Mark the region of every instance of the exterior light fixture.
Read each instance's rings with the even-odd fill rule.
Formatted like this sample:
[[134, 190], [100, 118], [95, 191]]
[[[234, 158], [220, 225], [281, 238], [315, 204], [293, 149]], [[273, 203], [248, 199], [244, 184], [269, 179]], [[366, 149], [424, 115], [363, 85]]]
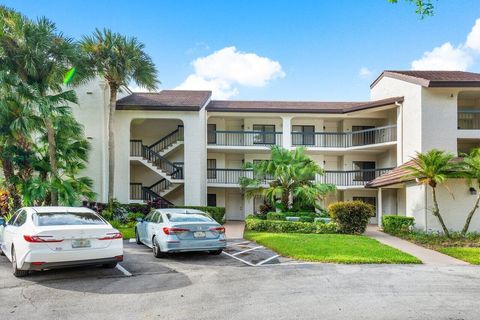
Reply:
[[471, 187], [470, 186], [469, 191], [471, 195], [476, 195], [477, 194], [477, 190], [473, 187]]

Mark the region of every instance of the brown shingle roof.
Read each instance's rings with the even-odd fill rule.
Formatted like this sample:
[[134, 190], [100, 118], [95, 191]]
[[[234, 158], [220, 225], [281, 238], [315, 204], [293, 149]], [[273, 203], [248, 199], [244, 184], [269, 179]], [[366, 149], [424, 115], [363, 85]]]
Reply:
[[233, 101], [211, 100], [206, 109], [207, 111], [212, 112], [269, 112], [276, 113], [280, 112], [301, 113], [336, 113], [340, 114], [363, 110], [390, 105], [396, 102], [403, 102], [403, 97], [395, 97], [376, 101], [360, 102], [327, 102], [297, 101]]
[[[378, 177], [370, 181], [366, 184], [366, 188], [376, 188], [394, 185], [396, 184], [403, 183], [415, 180], [415, 178], [408, 176], [410, 172], [407, 167], [411, 166], [415, 166], [415, 162], [413, 159], [409, 161]], [[451, 162], [459, 162], [463, 159], [460, 157], [456, 157], [451, 160]]]
[[480, 73], [475, 73], [459, 71], [400, 71], [386, 70], [380, 74], [380, 76], [369, 86], [372, 88], [384, 77], [389, 77], [420, 85], [424, 87], [480, 87]]
[[117, 101], [117, 110], [167, 110], [190, 111], [197, 111], [202, 108], [211, 96], [211, 91], [178, 90], [164, 90], [158, 93], [133, 93]]

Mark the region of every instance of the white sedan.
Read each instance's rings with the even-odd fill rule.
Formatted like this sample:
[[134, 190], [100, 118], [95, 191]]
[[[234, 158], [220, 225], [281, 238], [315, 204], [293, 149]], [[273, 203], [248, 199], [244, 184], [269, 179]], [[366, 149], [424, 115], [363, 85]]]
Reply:
[[122, 234], [111, 226], [107, 221], [90, 209], [77, 207], [25, 207], [17, 211], [8, 222], [0, 221], [0, 249], [12, 263], [13, 274], [18, 277], [28, 275], [29, 270], [38, 270], [87, 265], [101, 265], [112, 268], [116, 266], [118, 261], [123, 261], [123, 243]]

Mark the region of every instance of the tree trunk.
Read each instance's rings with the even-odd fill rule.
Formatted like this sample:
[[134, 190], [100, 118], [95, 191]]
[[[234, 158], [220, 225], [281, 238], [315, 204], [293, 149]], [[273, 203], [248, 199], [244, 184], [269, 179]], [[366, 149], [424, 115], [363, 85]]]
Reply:
[[436, 195], [436, 188], [432, 187], [432, 194], [434, 209], [433, 207], [433, 212], [434, 216], [436, 216], [440, 223], [442, 227], [444, 233], [449, 239], [450, 235], [450, 234], [446, 226], [440, 213]]
[[465, 224], [461, 232], [462, 236], [466, 236], [465, 235], [467, 232], [473, 216], [477, 209], [478, 209], [480, 201], [480, 193], [478, 193], [477, 196], [476, 200], [473, 207], [469, 213], [466, 220]]
[[[58, 176], [58, 168], [56, 156], [56, 147], [55, 134], [54, 127], [52, 119], [51, 120], [48, 116], [44, 118], [44, 122], [46, 127], [47, 132], [48, 148], [48, 153], [51, 171], [51, 184]], [[56, 189], [52, 186], [50, 196], [51, 202], [50, 200], [52, 206], [58, 206], [58, 193]]]
[[22, 202], [20, 196], [16, 187], [15, 183], [12, 182], [12, 178], [14, 175], [14, 171], [13, 166], [10, 160], [8, 159], [2, 158], [1, 160], [3, 171], [4, 176], [8, 191], [10, 196], [13, 200], [13, 209], [15, 210], [21, 207], [22, 206]]
[[289, 210], [289, 207], [290, 191], [287, 189], [282, 192], [281, 200], [283, 207], [284, 205], [284, 210]]
[[117, 90], [116, 86], [110, 86], [110, 98], [108, 118], [107, 124], [108, 136], [108, 162], [109, 166], [108, 185], [108, 202], [114, 198], [114, 184], [115, 160], [114, 155], [115, 157], [114, 130], [113, 126], [114, 122], [114, 114], [116, 106]]

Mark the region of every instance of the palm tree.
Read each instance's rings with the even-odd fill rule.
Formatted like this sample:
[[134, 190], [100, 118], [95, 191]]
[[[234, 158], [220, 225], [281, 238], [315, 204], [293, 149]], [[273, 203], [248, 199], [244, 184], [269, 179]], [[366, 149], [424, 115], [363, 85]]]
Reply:
[[[16, 75], [24, 82], [33, 88], [38, 93], [37, 106], [47, 132], [48, 140], [48, 150], [51, 180], [56, 180], [59, 174], [56, 156], [56, 144], [54, 127], [52, 118], [58, 113], [57, 107], [66, 103], [76, 103], [76, 96], [73, 90], [64, 92], [62, 86], [64, 77], [67, 71], [74, 66], [78, 67], [75, 83], [86, 80], [90, 73], [86, 66], [84, 57], [78, 47], [71, 38], [65, 37], [62, 33], [58, 32], [54, 23], [45, 18], [41, 18], [35, 22], [14, 11], [2, 6], [0, 10], [0, 64], [4, 70]], [[51, 205], [58, 205], [58, 193], [53, 187], [51, 193]]]
[[441, 215], [438, 203], [436, 191], [437, 186], [446, 182], [450, 178], [458, 176], [458, 164], [452, 162], [453, 154], [444, 151], [433, 149], [425, 153], [417, 153], [415, 158], [412, 158], [413, 164], [405, 168], [410, 172], [404, 176], [416, 178], [417, 183], [421, 185], [430, 186], [432, 191], [433, 207], [432, 213], [438, 220], [446, 236], [450, 238], [450, 234]]
[[[476, 184], [477, 190], [480, 185], [480, 148], [473, 149], [469, 154], [465, 156], [461, 164], [461, 172], [463, 176], [467, 179], [467, 183], [471, 186]], [[473, 206], [469, 212], [463, 228], [461, 234], [464, 236], [467, 232], [473, 216], [478, 208], [480, 203], [480, 192], [477, 192], [477, 196]]]
[[92, 36], [86, 36], [82, 39], [81, 48], [90, 56], [91, 62], [95, 67], [97, 73], [103, 77], [109, 85], [110, 93], [110, 99], [107, 125], [108, 135], [109, 172], [108, 197], [109, 201], [113, 199], [114, 179], [114, 157], [115, 149], [113, 128], [114, 122], [114, 114], [116, 107], [117, 94], [122, 86], [126, 86], [132, 81], [140, 86], [150, 90], [155, 90], [159, 82], [157, 78], [157, 72], [152, 60], [144, 50], [144, 45], [138, 41], [135, 37], [128, 38], [118, 33], [114, 33], [110, 30], [106, 29], [102, 30], [96, 29]]
[[[282, 210], [288, 210], [293, 207], [300, 208], [310, 208], [317, 207], [317, 202], [325, 197], [329, 193], [335, 191], [335, 186], [331, 185], [314, 182], [315, 175], [322, 175], [324, 172], [322, 168], [305, 154], [304, 148], [298, 148], [292, 151], [274, 145], [271, 149], [271, 160], [245, 164], [245, 169], [253, 169], [254, 177], [252, 178], [242, 177], [239, 182], [248, 197], [252, 197], [258, 195], [265, 197], [273, 204], [279, 204]], [[266, 180], [272, 180], [268, 183], [268, 187], [263, 187], [262, 182]]]

